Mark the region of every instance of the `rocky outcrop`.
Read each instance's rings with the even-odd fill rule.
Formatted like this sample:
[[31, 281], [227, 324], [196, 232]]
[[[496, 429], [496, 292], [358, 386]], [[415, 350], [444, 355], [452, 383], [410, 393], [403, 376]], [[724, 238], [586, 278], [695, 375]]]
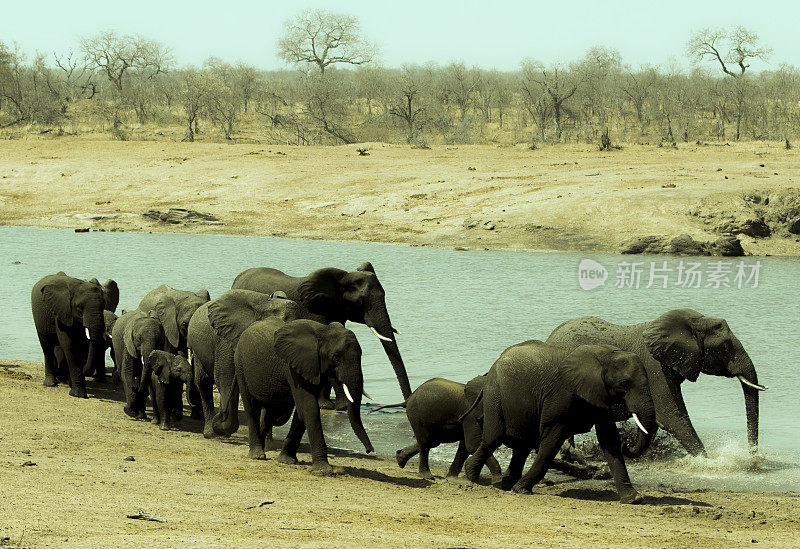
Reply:
[[800, 234], [800, 189], [786, 189], [781, 191], [772, 190], [761, 192], [748, 192], [739, 197], [721, 202], [717, 199], [708, 199], [688, 213], [700, 218], [711, 231], [725, 235], [744, 235], [754, 238], [764, 238], [772, 236], [789, 237]]
[[165, 212], [157, 210], [149, 210], [141, 214], [143, 217], [164, 223], [173, 224], [221, 225], [225, 224], [214, 215], [193, 210], [181, 208], [170, 208]]
[[674, 237], [655, 235], [640, 236], [623, 243], [620, 253], [625, 254], [661, 254], [699, 256], [721, 255], [726, 256], [743, 256], [744, 252], [737, 237], [722, 237], [714, 242], [702, 242], [695, 240], [688, 234], [682, 234]]

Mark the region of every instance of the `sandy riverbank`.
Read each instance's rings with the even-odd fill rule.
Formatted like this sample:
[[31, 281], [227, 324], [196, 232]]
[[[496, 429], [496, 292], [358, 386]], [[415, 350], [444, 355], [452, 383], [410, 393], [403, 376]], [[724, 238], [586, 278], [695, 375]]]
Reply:
[[[395, 463], [356, 453], [338, 453], [331, 461], [346, 468], [346, 475], [322, 478], [310, 475], [306, 466], [284, 466], [272, 460], [257, 462], [246, 459], [245, 426], [227, 442], [203, 439], [198, 421], [185, 419], [181, 430], [162, 432], [150, 423], [130, 420], [122, 413], [118, 392], [110, 386], [90, 386], [90, 400], [68, 398], [66, 387], [44, 388], [40, 363], [0, 360], [0, 449], [0, 545], [106, 547], [173, 547], [177, 545], [253, 547], [271, 543], [281, 546], [434, 547], [564, 547], [681, 547], [782, 546], [795, 545], [800, 528], [800, 496], [787, 494], [692, 491], [690, 487], [639, 487], [646, 498], [643, 506], [620, 505], [610, 484], [571, 481], [536, 487], [533, 496], [519, 496], [464, 481], [427, 483], [415, 475], [415, 460], [403, 471]], [[125, 518], [139, 510], [167, 519], [164, 523]]]
[[[736, 144], [680, 144], [678, 148], [628, 144], [620, 151], [600, 152], [590, 145], [558, 145], [531, 151], [524, 147], [472, 146], [438, 146], [428, 150], [380, 143], [333, 147], [294, 147], [267, 145], [158, 142], [120, 142], [89, 136], [0, 142], [0, 224], [108, 230], [194, 232], [341, 240], [359, 240], [448, 247], [567, 250], [617, 252], [621, 243], [635, 236], [689, 234], [702, 242], [718, 238], [703, 215], [741, 210], [743, 195], [793, 192], [800, 184], [800, 152], [777, 143], [755, 142]], [[171, 225], [141, 217], [149, 209], [165, 211], [174, 206], [214, 214], [222, 225]], [[800, 256], [800, 243], [792, 234], [762, 238], [741, 237], [746, 253]], [[359, 156], [356, 148], [367, 148], [370, 156]]]

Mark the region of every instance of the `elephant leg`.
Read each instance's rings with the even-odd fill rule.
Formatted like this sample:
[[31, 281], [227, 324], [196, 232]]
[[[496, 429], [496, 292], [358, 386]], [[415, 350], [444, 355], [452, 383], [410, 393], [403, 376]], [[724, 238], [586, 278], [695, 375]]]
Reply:
[[[484, 392], [484, 416], [481, 434], [481, 440], [472, 456], [467, 459], [464, 465], [465, 476], [471, 481], [477, 483], [480, 477], [480, 473], [489, 456], [493, 454], [500, 446], [505, 432], [505, 424], [500, 410], [499, 395], [492, 395]], [[472, 443], [470, 438], [477, 438], [477, 435], [470, 435], [466, 433], [468, 448]]]
[[503, 474], [499, 484], [495, 486], [504, 490], [509, 490], [519, 481], [522, 476], [524, 466], [526, 461], [532, 450], [530, 447], [515, 447], [512, 451], [512, 456], [509, 463], [507, 471]]
[[151, 422], [155, 425], [162, 425], [164, 422], [165, 411], [163, 405], [163, 387], [158, 388], [154, 386], [159, 382], [156, 380], [146, 382], [152, 405], [152, 417]]
[[426, 444], [420, 445], [419, 454], [419, 473], [421, 477], [425, 479], [432, 480], [434, 477], [430, 469], [429, 462], [429, 454], [431, 449], [431, 445]]
[[195, 357], [193, 357], [194, 382], [201, 402], [204, 422], [203, 436], [206, 438], [214, 438], [216, 434], [213, 428], [212, 422], [215, 414], [213, 398], [213, 380], [208, 374], [201, 362]]
[[295, 389], [293, 392], [297, 411], [300, 415], [307, 432], [311, 452], [312, 466], [312, 473], [324, 475], [333, 474], [342, 472], [341, 468], [335, 468], [329, 464], [327, 453], [327, 446], [322, 428], [319, 407], [316, 394], [312, 394], [302, 390]]
[[190, 418], [195, 419], [203, 419], [205, 418], [202, 398], [199, 390], [196, 384], [191, 383], [187, 383], [186, 388], [186, 396], [190, 409]]
[[670, 378], [657, 379], [651, 382], [651, 386], [654, 393], [658, 393], [661, 397], [655, 397], [656, 404], [657, 420], [663, 429], [673, 435], [690, 454], [706, 456], [706, 451], [703, 444], [695, 430], [689, 417], [680, 387], [680, 383], [670, 371]]
[[39, 339], [42, 349], [44, 357], [44, 378], [43, 385], [47, 387], [53, 387], [58, 385], [57, 374], [59, 361], [56, 357], [55, 352], [56, 345], [53, 343], [45, 336], [40, 335]]
[[466, 460], [470, 455], [464, 440], [462, 439], [459, 443], [459, 445], [452, 463], [451, 464], [447, 474], [447, 478], [456, 478], [460, 473]]
[[486, 462], [486, 466], [489, 470], [492, 477], [493, 484], [502, 481], [502, 470], [500, 465], [496, 458], [495, 458], [493, 454], [488, 457]]
[[59, 329], [56, 329], [59, 345], [64, 353], [67, 363], [69, 371], [71, 389], [69, 393], [70, 396], [81, 398], [88, 398], [86, 391], [86, 384], [83, 369], [83, 364], [79, 363], [74, 353], [72, 340], [69, 334]]
[[415, 443], [411, 445], [396, 451], [396, 460], [398, 464], [402, 468], [404, 468], [408, 461], [414, 456], [419, 453], [420, 449], [419, 443]]
[[168, 409], [168, 419], [173, 425], [173, 426], [181, 421], [183, 417], [183, 382], [178, 381], [174, 381], [169, 384]]
[[599, 444], [603, 450], [614, 480], [621, 502], [634, 504], [643, 502], [643, 498], [637, 493], [630, 480], [624, 460], [621, 448], [621, 441], [616, 426], [613, 421], [608, 420], [596, 422], [595, 429]]
[[248, 458], [258, 460], [266, 460], [263, 441], [261, 437], [261, 416], [263, 405], [255, 400], [248, 393], [242, 392], [242, 399], [247, 419], [249, 449]]
[[293, 464], [298, 464], [296, 455], [303, 435], [305, 431], [305, 426], [296, 409], [286, 437], [281, 451], [276, 460], [282, 463]]
[[220, 408], [213, 421], [213, 428], [218, 435], [229, 436], [238, 430], [239, 424], [238, 413], [240, 390], [236, 380], [234, 360], [234, 349], [228, 344], [221, 341], [215, 350], [214, 379], [220, 393]]
[[545, 475], [552, 461], [558, 453], [567, 436], [563, 429], [560, 425], [556, 425], [545, 430], [542, 436], [536, 456], [530, 468], [514, 485], [511, 489], [517, 493], [530, 493], [532, 486], [539, 482]]

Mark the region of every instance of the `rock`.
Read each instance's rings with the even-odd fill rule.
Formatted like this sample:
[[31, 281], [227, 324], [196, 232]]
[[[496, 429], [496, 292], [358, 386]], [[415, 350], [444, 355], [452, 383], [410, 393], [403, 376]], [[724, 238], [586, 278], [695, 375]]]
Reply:
[[463, 225], [465, 228], [470, 229], [474, 228], [474, 227], [478, 226], [479, 223], [480, 222], [471, 218], [468, 218], [464, 220]]
[[485, 230], [493, 230], [497, 227], [492, 222], [488, 221], [482, 225], [482, 228]]
[[170, 208], [166, 213], [158, 210], [149, 210], [141, 214], [144, 217], [160, 222], [172, 224], [190, 224], [213, 225], [222, 225], [218, 218], [212, 214], [181, 208]]
[[91, 230], [88, 228], [77, 228], [73, 230], [76, 233], [87, 233]]
[[622, 254], [657, 254], [664, 253], [666, 242], [665, 237], [654, 235], [644, 236], [636, 237], [624, 243], [620, 252]]
[[731, 236], [723, 236], [716, 240], [712, 245], [713, 250], [718, 254], [722, 256], [735, 257], [744, 256], [744, 251], [738, 238]]
[[723, 221], [715, 227], [715, 231], [731, 235], [742, 234], [756, 238], [767, 237], [771, 235], [771, 229], [761, 218], [750, 217], [742, 219], [730, 219]]
[[789, 222], [787, 229], [791, 234], [800, 234], [800, 217]]
[[20, 465], [23, 467], [34, 466], [36, 466], [38, 464], [32, 461], [26, 461]]
[[694, 256], [701, 255], [710, 255], [707, 244], [696, 241], [689, 234], [681, 234], [671, 240], [665, 252], [678, 255], [690, 255]]
[[131, 462], [135, 461], [135, 458], [132, 456], [128, 456], [124, 458], [123, 457], [123, 461], [127, 461]]

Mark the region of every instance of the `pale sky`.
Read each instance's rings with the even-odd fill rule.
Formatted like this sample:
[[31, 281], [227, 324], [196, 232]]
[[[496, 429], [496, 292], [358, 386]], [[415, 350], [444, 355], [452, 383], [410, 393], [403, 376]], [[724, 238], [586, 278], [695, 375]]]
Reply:
[[463, 61], [466, 65], [517, 71], [522, 58], [532, 58], [545, 62], [578, 60], [591, 46], [600, 45], [620, 50], [624, 61], [634, 66], [645, 63], [664, 64], [672, 57], [685, 64], [685, 44], [691, 32], [703, 27], [742, 25], [759, 34], [763, 43], [775, 50], [769, 64], [752, 68], [777, 68], [782, 62], [800, 66], [800, 41], [797, 37], [800, 3], [793, 1], [628, 0], [599, 2], [595, 0], [462, 1], [408, 0], [385, 2], [378, 0], [306, 0], [281, 2], [242, 0], [137, 0], [121, 2], [91, 0], [3, 2], [0, 8], [0, 41], [9, 46], [16, 42], [29, 57], [35, 52], [65, 52], [78, 47], [78, 37], [109, 30], [146, 36], [170, 46], [179, 65], [198, 65], [211, 55], [230, 62], [241, 61], [263, 69], [286, 68], [276, 55], [276, 43], [285, 20], [305, 8], [321, 8], [358, 16], [365, 36], [379, 46], [381, 64], [392, 68], [408, 63]]

